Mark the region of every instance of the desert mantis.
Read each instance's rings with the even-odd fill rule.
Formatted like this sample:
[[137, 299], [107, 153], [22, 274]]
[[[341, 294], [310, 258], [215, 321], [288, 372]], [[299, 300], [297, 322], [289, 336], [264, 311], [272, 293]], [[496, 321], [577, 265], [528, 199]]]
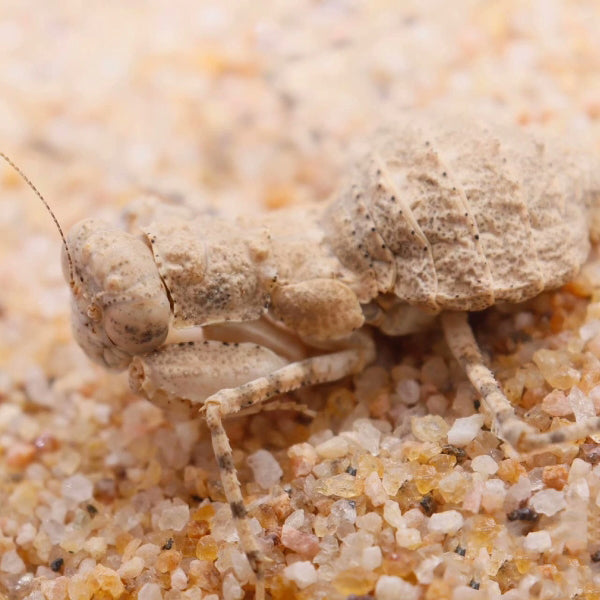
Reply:
[[467, 120], [426, 116], [380, 133], [351, 171], [349, 180], [327, 204], [298, 207], [234, 221], [196, 214], [179, 214], [157, 204], [149, 214], [133, 215], [129, 230], [94, 220], [81, 221], [66, 237], [42, 195], [7, 156], [1, 155], [21, 174], [50, 211], [63, 239], [63, 270], [72, 291], [74, 337], [91, 359], [111, 369], [129, 369], [130, 386], [173, 414], [201, 412], [208, 423], [225, 493], [244, 549], [257, 578], [257, 597], [264, 595], [264, 560], [257, 540], [252, 533], [222, 419], [273, 404], [274, 397], [297, 388], [336, 380], [357, 372], [376, 358], [368, 327], [377, 327], [387, 335], [402, 335], [428, 327], [438, 316], [450, 349], [483, 399], [483, 407], [492, 417], [492, 431], [519, 451], [579, 438], [600, 428], [600, 419], [550, 432], [537, 432], [520, 420], [485, 363], [467, 321], [467, 313], [501, 302], [520, 302], [571, 280], [585, 260], [597, 227], [595, 210], [600, 193], [591, 169], [580, 155], [515, 129], [493, 128]]

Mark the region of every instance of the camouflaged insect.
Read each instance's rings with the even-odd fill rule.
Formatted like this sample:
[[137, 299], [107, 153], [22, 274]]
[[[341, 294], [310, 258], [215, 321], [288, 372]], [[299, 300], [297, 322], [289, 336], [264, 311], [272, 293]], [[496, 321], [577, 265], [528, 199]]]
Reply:
[[483, 408], [492, 416], [493, 431], [519, 451], [576, 438], [600, 427], [599, 419], [543, 434], [520, 421], [483, 360], [466, 318], [466, 311], [481, 310], [499, 302], [520, 302], [571, 280], [585, 260], [598, 229], [599, 178], [588, 160], [557, 142], [552, 143], [519, 130], [487, 126], [465, 119], [424, 115], [379, 134], [350, 172], [348, 180], [327, 204], [292, 208], [256, 217], [229, 221], [158, 203], [129, 212], [129, 231], [90, 219], [75, 226], [68, 237], [63, 264], [73, 291], [73, 329], [78, 342], [91, 358], [110, 368], [129, 369], [131, 387], [166, 409], [188, 415], [201, 410], [209, 425], [226, 495], [246, 554], [257, 576], [257, 596], [262, 597], [265, 557], [251, 531], [222, 418], [265, 404], [283, 392], [356, 373], [376, 357], [367, 324], [389, 335], [403, 335], [426, 327], [439, 315], [449, 346], [482, 397]]

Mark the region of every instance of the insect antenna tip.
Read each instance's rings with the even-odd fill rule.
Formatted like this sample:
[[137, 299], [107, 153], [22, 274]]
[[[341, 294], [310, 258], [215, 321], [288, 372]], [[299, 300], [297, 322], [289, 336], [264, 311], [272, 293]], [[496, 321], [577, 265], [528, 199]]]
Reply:
[[47, 209], [58, 230], [66, 252], [69, 269], [69, 286], [73, 289], [75, 288], [74, 269], [72, 258], [64, 233], [60, 224], [52, 209], [39, 190], [17, 165], [4, 153], [0, 151], [0, 156], [8, 165], [14, 169], [41, 201]]

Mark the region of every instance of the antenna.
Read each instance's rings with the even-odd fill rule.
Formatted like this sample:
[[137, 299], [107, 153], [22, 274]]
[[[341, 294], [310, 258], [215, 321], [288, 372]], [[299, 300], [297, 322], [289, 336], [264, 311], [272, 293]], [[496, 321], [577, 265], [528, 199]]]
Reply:
[[44, 205], [48, 211], [58, 230], [66, 252], [69, 269], [69, 286], [73, 289], [75, 288], [74, 273], [74, 267], [70, 251], [65, 236], [57, 218], [47, 202], [37, 188], [16, 164], [6, 155], [2, 152], [0, 152], [0, 157], [6, 161], [20, 176], [34, 192]]

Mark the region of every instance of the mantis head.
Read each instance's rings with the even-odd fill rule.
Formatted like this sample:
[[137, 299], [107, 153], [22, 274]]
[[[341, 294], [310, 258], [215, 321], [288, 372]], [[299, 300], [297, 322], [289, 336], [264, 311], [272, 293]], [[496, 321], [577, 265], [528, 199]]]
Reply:
[[147, 353], [162, 345], [168, 333], [171, 315], [170, 302], [157, 270], [151, 251], [141, 239], [101, 221], [87, 219], [76, 224], [70, 232], [63, 250], [63, 272], [72, 289], [72, 326], [75, 339], [90, 358], [108, 368], [117, 369], [126, 368], [134, 356]]

